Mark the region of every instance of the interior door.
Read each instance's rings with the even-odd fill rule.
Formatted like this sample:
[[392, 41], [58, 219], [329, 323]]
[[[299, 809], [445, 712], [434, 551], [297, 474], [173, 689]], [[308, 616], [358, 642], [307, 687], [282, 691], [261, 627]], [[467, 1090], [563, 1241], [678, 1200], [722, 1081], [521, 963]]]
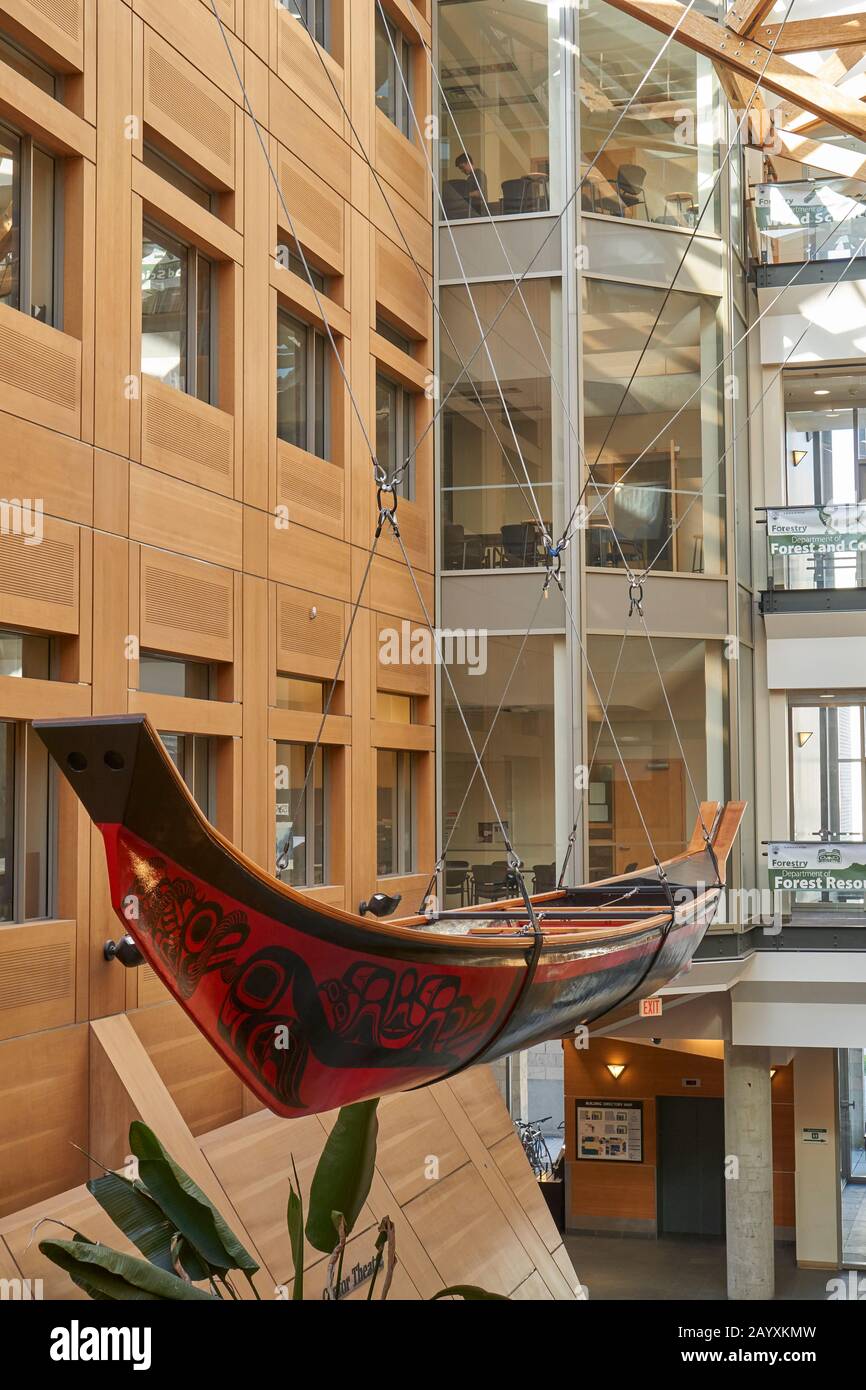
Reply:
[[724, 1102], [721, 1098], [685, 1096], [657, 1098], [658, 1225], [659, 1235], [723, 1236], [725, 1229], [724, 1164]]

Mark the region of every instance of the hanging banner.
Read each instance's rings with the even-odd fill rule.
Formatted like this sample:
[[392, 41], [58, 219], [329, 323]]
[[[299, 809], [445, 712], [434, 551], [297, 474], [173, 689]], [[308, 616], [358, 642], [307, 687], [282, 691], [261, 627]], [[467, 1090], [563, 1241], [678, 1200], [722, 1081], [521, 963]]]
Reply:
[[768, 864], [771, 889], [800, 891], [834, 891], [853, 892], [866, 889], [866, 843], [827, 844], [822, 842], [780, 843], [768, 845]]
[[770, 555], [828, 554], [866, 550], [866, 502], [825, 506], [810, 506], [769, 509], [767, 513], [767, 529]]
[[[815, 181], [761, 184], [754, 188], [754, 203], [756, 223], [759, 230], [775, 237], [781, 237], [803, 229], [842, 223], [860, 218], [866, 210], [861, 194], [853, 181], [834, 180], [825, 182]], [[843, 190], [846, 183], [858, 196], [850, 196]]]

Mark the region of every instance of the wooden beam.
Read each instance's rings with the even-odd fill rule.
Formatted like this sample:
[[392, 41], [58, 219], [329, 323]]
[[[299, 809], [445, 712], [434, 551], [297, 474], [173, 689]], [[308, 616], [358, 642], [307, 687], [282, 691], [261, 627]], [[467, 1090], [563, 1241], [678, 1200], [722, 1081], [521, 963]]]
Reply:
[[840, 129], [859, 138], [866, 136], [866, 106], [781, 58], [767, 56], [766, 50], [746, 39], [737, 39], [731, 32], [694, 10], [685, 15], [685, 7], [676, 0], [606, 0], [612, 7], [637, 19], [665, 34], [670, 34], [676, 29], [676, 40], [715, 61], [720, 61], [752, 83], [762, 74], [762, 85]]
[[749, 35], [753, 29], [757, 26], [773, 6], [775, 0], [734, 0], [734, 4], [727, 13], [724, 20], [725, 27], [737, 34], [742, 36]]
[[[857, 100], [861, 100], [866, 94], [866, 77], [862, 74], [846, 80], [841, 80], [860, 60], [866, 51], [863, 45], [856, 45], [835, 52], [824, 61], [815, 73], [816, 77]], [[820, 119], [791, 102], [783, 102], [775, 110], [776, 125], [792, 130], [805, 131], [821, 123]]]
[[846, 45], [866, 42], [866, 12], [811, 20], [789, 21], [782, 26], [778, 24], [760, 25], [751, 36], [758, 42], [769, 47], [775, 42], [775, 53], [807, 52], [842, 47]]
[[838, 177], [849, 178], [866, 179], [866, 158], [857, 151], [848, 150], [822, 141], [816, 141], [800, 134], [783, 129], [778, 132], [778, 138], [783, 148], [784, 153], [792, 159]]

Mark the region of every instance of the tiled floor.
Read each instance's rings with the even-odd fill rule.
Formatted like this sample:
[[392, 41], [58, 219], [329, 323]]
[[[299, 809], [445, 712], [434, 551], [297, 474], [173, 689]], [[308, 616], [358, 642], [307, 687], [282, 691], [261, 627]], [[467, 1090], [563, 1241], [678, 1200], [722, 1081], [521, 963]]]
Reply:
[[845, 1259], [866, 1264], [866, 1183], [849, 1183], [842, 1192], [842, 1229], [843, 1251]]
[[[578, 1277], [588, 1289], [590, 1300], [726, 1300], [725, 1242], [668, 1238], [656, 1240], [611, 1236], [574, 1236], [565, 1234], [564, 1241]], [[792, 1243], [776, 1246], [776, 1300], [826, 1300], [828, 1280], [835, 1277], [833, 1271], [798, 1269], [795, 1264]]]

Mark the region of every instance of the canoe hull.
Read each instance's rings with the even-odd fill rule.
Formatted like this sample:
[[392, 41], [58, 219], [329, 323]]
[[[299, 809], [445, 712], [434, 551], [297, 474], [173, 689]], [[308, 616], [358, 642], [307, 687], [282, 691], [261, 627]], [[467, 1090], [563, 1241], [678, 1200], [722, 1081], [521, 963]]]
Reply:
[[[233, 847], [203, 818], [150, 725], [140, 715], [36, 723], [37, 730], [104, 836], [113, 909], [152, 969], [230, 1067], [268, 1108], [290, 1118], [435, 1082], [469, 1066], [571, 1031], [634, 996], [649, 994], [671, 979], [694, 953], [718, 896], [717, 886], [705, 887], [708, 855], [699, 850], [673, 862], [680, 878], [692, 877], [685, 904], [674, 917], [657, 879], [626, 878], [565, 905], [538, 937], [528, 925], [522, 904], [491, 906], [491, 920], [430, 923], [421, 918], [382, 922], [328, 906], [278, 882]], [[645, 904], [629, 912], [607, 907], [610, 898]]]

